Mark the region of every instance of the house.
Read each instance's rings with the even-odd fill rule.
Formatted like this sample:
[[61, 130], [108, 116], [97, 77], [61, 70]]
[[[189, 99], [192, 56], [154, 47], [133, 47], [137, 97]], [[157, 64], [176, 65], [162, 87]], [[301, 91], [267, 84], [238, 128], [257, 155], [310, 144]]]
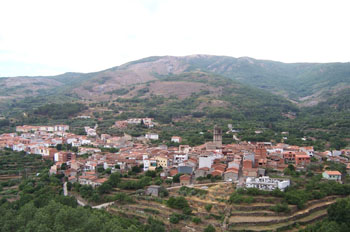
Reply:
[[260, 190], [271, 191], [272, 191], [278, 188], [279, 189], [282, 191], [284, 191], [289, 185], [290, 187], [290, 180], [288, 179], [282, 179], [284, 180], [273, 178], [269, 178], [268, 176], [264, 176], [262, 177], [255, 178], [253, 177], [248, 177], [246, 180], [246, 188], [256, 188]]
[[304, 166], [310, 164], [311, 161], [310, 156], [305, 153], [306, 154], [296, 154], [295, 157], [295, 163], [298, 167], [300, 165]]
[[65, 132], [63, 131], [68, 131], [69, 130], [69, 126], [67, 125], [55, 125], [54, 127], [54, 131]]
[[152, 186], [148, 186], [148, 188], [147, 188], [145, 193], [146, 195], [150, 195], [153, 196], [158, 197], [160, 192], [161, 186], [157, 185], [150, 185]]
[[210, 171], [208, 167], [204, 167], [202, 168], [198, 168], [195, 172], [195, 177], [196, 179], [200, 177], [206, 177], [209, 173]]
[[181, 143], [182, 142], [182, 138], [178, 136], [173, 136], [172, 135], [171, 142], [177, 143]]
[[162, 156], [158, 156], [154, 158], [157, 160], [157, 167], [167, 168], [170, 164], [169, 159], [167, 156], [160, 155]]
[[156, 159], [149, 159], [149, 161], [148, 170], [153, 171], [157, 168], [157, 163], [158, 163]]
[[54, 156], [54, 160], [55, 162], [59, 161], [62, 162], [66, 162], [70, 160], [75, 160], [76, 158], [76, 157], [75, 153], [67, 152], [60, 151], [60, 152], [55, 153]]
[[179, 154], [174, 154], [174, 163], [181, 163], [187, 160], [188, 160], [188, 154], [182, 153], [177, 153]]
[[191, 150], [191, 147], [188, 145], [180, 145], [179, 148], [179, 152], [182, 153], [188, 154]]
[[154, 140], [158, 140], [159, 139], [159, 135], [154, 133], [147, 133], [145, 136], [146, 139]]
[[322, 176], [324, 179], [338, 181], [336, 182], [341, 182], [341, 178], [342, 174], [338, 171], [326, 171], [322, 173]]
[[187, 174], [180, 176], [180, 185], [182, 186], [186, 185], [190, 185], [191, 181], [191, 176], [189, 175], [185, 175]]
[[193, 167], [191, 166], [178, 166], [178, 173], [188, 174], [192, 174], [193, 170]]
[[122, 129], [127, 128], [128, 124], [129, 123], [125, 120], [123, 121], [117, 121], [115, 122], [115, 126], [120, 129]]
[[210, 156], [203, 156], [199, 157], [199, 168], [208, 167], [206, 168], [211, 168], [212, 165], [214, 160], [214, 157]]
[[224, 173], [224, 171], [222, 170], [217, 169], [211, 172], [212, 177], [213, 176], [217, 176], [222, 177]]
[[238, 177], [239, 171], [239, 169], [234, 168], [231, 168], [227, 169], [224, 173], [224, 180], [227, 181], [237, 181], [239, 176]]
[[170, 168], [169, 175], [172, 176], [176, 176], [174, 175], [178, 174], [178, 169], [174, 168], [172, 168], [171, 170]]
[[94, 188], [101, 185], [105, 182], [109, 180], [106, 178], [98, 178], [100, 179], [96, 179], [92, 180], [92, 184], [91, 184]]
[[94, 137], [97, 135], [96, 130], [96, 129], [88, 127], [87, 125], [85, 128], [84, 126], [85, 133], [86, 131], [87, 136]]

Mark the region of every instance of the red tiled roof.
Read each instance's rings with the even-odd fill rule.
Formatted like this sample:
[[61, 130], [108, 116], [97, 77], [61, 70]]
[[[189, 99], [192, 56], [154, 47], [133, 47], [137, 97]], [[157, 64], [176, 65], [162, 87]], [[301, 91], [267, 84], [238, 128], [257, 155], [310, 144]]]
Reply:
[[338, 171], [324, 171], [329, 175], [340, 175], [342, 174]]

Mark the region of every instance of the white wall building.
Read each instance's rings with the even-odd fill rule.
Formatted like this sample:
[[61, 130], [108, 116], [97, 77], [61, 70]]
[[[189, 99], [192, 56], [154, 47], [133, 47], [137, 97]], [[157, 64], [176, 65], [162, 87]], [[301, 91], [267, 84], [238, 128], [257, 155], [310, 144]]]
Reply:
[[338, 171], [326, 171], [322, 173], [322, 176], [324, 179], [337, 181], [340, 182], [341, 180], [341, 176], [342, 176], [340, 172]]
[[181, 163], [187, 160], [188, 160], [188, 154], [175, 154], [174, 157], [174, 163]]
[[289, 186], [290, 186], [290, 181], [289, 179], [285, 179], [281, 180], [282, 179], [269, 178], [268, 176], [264, 176], [262, 177], [257, 177], [259, 178], [252, 177], [248, 177], [246, 180], [246, 188], [257, 188], [261, 190], [270, 191], [272, 191], [276, 189], [277, 188], [283, 191]]
[[146, 139], [157, 140], [159, 139], [159, 135], [157, 134], [151, 133], [149, 133], [145, 135], [145, 137]]
[[210, 169], [212, 165], [215, 158], [212, 156], [202, 156], [200, 157], [199, 158], [199, 168], [201, 168], [206, 167]]

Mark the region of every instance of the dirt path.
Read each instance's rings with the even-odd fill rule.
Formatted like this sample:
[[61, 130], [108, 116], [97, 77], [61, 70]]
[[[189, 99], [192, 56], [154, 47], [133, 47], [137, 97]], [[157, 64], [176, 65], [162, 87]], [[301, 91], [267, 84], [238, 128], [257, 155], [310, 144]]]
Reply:
[[113, 202], [109, 202], [98, 205], [93, 206], [89, 204], [79, 196], [77, 196], [73, 194], [69, 194], [67, 187], [67, 183], [66, 181], [63, 185], [63, 188], [64, 196], [74, 196], [76, 199], [78, 204], [83, 207], [87, 205], [88, 205], [95, 209], [99, 209], [106, 208], [114, 204], [114, 200]]

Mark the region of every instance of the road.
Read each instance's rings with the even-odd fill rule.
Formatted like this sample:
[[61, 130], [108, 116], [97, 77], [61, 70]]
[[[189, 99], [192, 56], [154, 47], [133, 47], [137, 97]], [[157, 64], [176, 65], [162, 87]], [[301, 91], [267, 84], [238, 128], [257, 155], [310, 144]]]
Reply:
[[64, 196], [68, 196], [67, 182], [64, 182], [63, 188], [64, 194]]
[[[92, 206], [92, 208], [97, 209], [107, 208], [108, 207], [114, 204], [114, 202], [106, 202], [108, 203], [99, 204], [101, 205]], [[69, 194], [67, 187], [67, 183], [66, 181], [63, 185], [63, 190], [64, 196], [68, 196]], [[80, 200], [76, 198], [77, 202], [80, 206], [85, 207], [83, 206], [89, 205]]]
[[[222, 181], [220, 182], [207, 183], [199, 184], [186, 185], [186, 187], [192, 187], [207, 186], [220, 184], [224, 183], [225, 184], [232, 184], [232, 182], [224, 181]], [[177, 189], [182, 187], [181, 184], [180, 186], [168, 187], [167, 190]]]

